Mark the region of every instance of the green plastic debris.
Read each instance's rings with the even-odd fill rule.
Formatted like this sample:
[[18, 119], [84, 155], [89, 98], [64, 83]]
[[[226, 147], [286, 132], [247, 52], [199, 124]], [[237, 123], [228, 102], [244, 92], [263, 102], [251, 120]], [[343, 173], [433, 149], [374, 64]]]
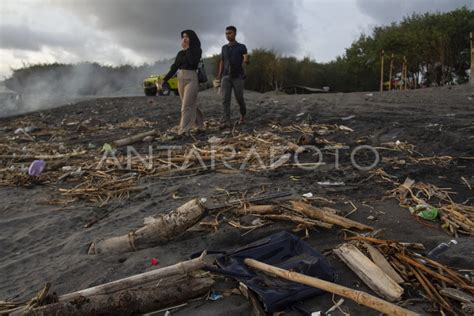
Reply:
[[107, 152], [108, 153], [113, 151], [113, 149], [111, 145], [107, 143], [105, 143], [102, 147], [102, 151], [105, 152]]
[[411, 213], [416, 215], [424, 219], [429, 220], [434, 220], [438, 217], [439, 213], [439, 212], [438, 208], [425, 204], [420, 204], [415, 207], [410, 207], [409, 209]]

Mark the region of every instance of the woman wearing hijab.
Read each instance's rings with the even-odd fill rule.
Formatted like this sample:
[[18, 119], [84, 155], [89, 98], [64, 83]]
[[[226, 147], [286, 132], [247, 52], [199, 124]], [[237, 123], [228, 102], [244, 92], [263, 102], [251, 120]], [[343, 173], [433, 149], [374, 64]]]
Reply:
[[195, 32], [191, 30], [186, 30], [181, 33], [181, 42], [182, 50], [178, 52], [175, 60], [165, 78], [156, 85], [160, 91], [163, 83], [168, 81], [179, 69], [178, 76], [178, 89], [182, 104], [181, 107], [181, 116], [178, 135], [189, 134], [190, 129], [195, 127], [199, 130], [203, 129], [203, 115], [197, 105], [197, 99], [199, 87], [197, 72], [202, 53], [200, 41]]

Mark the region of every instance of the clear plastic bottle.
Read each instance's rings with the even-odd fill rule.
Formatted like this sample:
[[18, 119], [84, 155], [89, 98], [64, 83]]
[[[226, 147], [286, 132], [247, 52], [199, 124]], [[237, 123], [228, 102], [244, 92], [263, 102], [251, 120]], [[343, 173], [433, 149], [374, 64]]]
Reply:
[[458, 242], [456, 240], [452, 240], [447, 243], [442, 243], [437, 246], [428, 252], [427, 257], [431, 258], [435, 258], [439, 256], [442, 253], [449, 249], [451, 245], [456, 245]]

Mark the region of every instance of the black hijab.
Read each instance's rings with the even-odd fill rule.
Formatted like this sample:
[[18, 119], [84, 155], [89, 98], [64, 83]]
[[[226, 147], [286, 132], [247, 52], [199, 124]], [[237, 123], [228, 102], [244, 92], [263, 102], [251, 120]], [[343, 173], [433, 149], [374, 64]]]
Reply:
[[196, 33], [192, 30], [185, 30], [181, 32], [181, 39], [183, 36], [185, 32], [188, 36], [190, 41], [189, 47], [190, 45], [190, 48], [201, 48], [201, 43]]

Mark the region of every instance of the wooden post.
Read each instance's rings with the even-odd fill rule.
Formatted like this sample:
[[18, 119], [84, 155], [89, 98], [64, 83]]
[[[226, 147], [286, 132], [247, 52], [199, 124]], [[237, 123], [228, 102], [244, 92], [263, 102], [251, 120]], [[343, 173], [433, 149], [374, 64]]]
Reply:
[[393, 63], [394, 55], [392, 52], [390, 61], [389, 76], [389, 86], [388, 90], [391, 91], [392, 89], [392, 79], [393, 67]]
[[470, 37], [471, 55], [470, 74], [470, 85], [473, 86], [474, 86], [474, 32], [470, 32]]
[[[403, 90], [404, 86], [404, 76], [405, 65], [405, 61], [403, 58], [402, 62], [402, 66], [400, 78], [400, 82], [399, 86], [400, 90]], [[402, 82], [403, 84], [401, 84]]]
[[408, 89], [407, 88], [408, 75], [408, 71], [407, 68], [408, 68], [407, 64], [407, 60], [405, 56], [404, 57], [404, 90]]
[[381, 55], [381, 72], [380, 85], [380, 89], [381, 93], [383, 91], [384, 77], [384, 50], [382, 50]]

